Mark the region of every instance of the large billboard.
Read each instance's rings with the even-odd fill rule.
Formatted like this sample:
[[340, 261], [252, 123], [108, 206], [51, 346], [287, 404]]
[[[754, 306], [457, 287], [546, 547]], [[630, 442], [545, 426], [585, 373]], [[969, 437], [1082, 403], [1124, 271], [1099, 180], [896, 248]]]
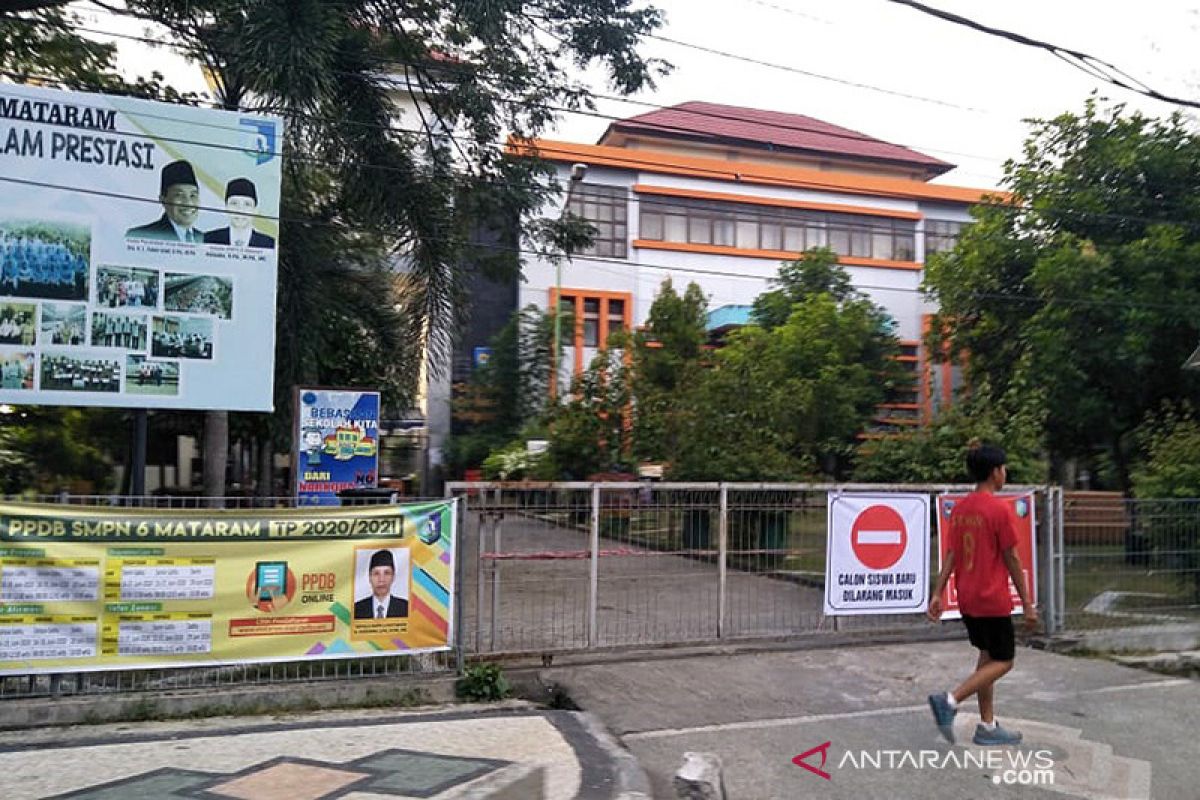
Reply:
[[0, 675], [396, 655], [448, 649], [452, 643], [456, 525], [454, 500], [348, 509], [213, 511], [101, 509], [49, 505], [0, 503]]
[[294, 462], [295, 492], [300, 503], [307, 505], [339, 505], [338, 493], [344, 490], [376, 487], [378, 481], [380, 392], [343, 389], [298, 388], [296, 398]]
[[0, 403], [190, 409], [273, 411], [275, 308], [283, 122], [274, 117], [24, 86], [0, 85]]

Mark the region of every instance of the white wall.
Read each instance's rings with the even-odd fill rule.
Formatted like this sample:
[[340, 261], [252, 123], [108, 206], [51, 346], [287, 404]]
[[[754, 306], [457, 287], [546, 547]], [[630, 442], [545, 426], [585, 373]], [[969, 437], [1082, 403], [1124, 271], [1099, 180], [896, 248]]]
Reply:
[[[709, 298], [709, 309], [735, 304], [750, 305], [776, 275], [780, 263], [771, 259], [635, 248], [630, 246], [627, 259], [592, 258], [578, 255], [561, 264], [563, 289], [589, 289], [611, 292], [627, 292], [633, 296], [633, 325], [642, 325], [663, 281], [669, 277], [680, 292], [691, 282], [697, 283]], [[672, 176], [593, 168], [588, 171], [585, 182], [632, 187], [635, 183], [811, 202], [827, 202], [924, 213], [935, 219], [969, 221], [969, 216], [961, 207], [926, 206], [910, 200], [765, 187]], [[917, 271], [855, 266], [846, 266], [853, 283], [890, 312], [897, 323], [897, 336], [914, 341], [921, 336], [921, 315], [931, 311], [918, 292], [922, 273]], [[533, 304], [547, 310], [551, 290], [556, 283], [555, 266], [534, 256], [527, 256], [520, 296], [521, 307]], [[638, 195], [631, 192], [628, 213], [630, 242], [638, 238]], [[559, 176], [565, 187], [569, 179], [570, 165], [559, 165]], [[563, 197], [547, 206], [547, 213], [561, 213]], [[917, 250], [919, 258], [923, 247], [918, 225]], [[666, 198], [646, 195], [660, 201]]]

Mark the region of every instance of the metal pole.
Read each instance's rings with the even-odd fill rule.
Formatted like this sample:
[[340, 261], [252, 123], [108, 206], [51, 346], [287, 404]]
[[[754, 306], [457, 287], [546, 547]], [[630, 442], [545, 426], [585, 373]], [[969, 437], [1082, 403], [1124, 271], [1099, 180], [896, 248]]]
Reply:
[[555, 265], [556, 273], [556, 286], [553, 313], [554, 317], [552, 387], [551, 396], [556, 398], [561, 383], [560, 379], [561, 357], [560, 353], [561, 339], [561, 309], [562, 305], [561, 294], [561, 282], [562, 269], [561, 260], [557, 260]]
[[723, 638], [725, 634], [725, 626], [727, 607], [727, 567], [728, 545], [728, 487], [723, 483], [720, 488], [719, 503], [719, 509], [718, 548], [719, 552], [718, 573], [718, 605], [717, 638]]
[[[475, 654], [481, 653], [483, 649], [483, 610], [486, 599], [485, 584], [485, 579], [487, 564], [485, 556], [486, 550], [486, 529], [488, 521], [488, 515], [486, 511], [481, 511], [477, 531], [478, 542], [477, 563], [477, 592], [475, 632]], [[486, 509], [486, 495], [484, 495], [484, 506]]]
[[133, 415], [134, 429], [134, 443], [131, 468], [131, 495], [142, 498], [145, 494], [145, 476], [147, 453], [148, 423], [148, 411], [144, 408], [134, 409]]
[[[496, 558], [492, 558], [492, 597], [490, 635], [490, 651], [495, 652], [497, 644], [500, 601], [500, 561]], [[502, 513], [497, 511], [494, 521], [493, 534], [493, 554], [498, 556], [501, 551]]]
[[1042, 608], [1045, 634], [1050, 635], [1055, 632], [1055, 614], [1057, 595], [1055, 584], [1054, 507], [1051, 487], [1047, 487], [1044, 493], [1044, 518], [1038, 534], [1044, 540], [1040, 542], [1040, 557], [1042, 561], [1040, 575], [1032, 573], [1035, 580], [1040, 580], [1039, 598]]
[[456, 507], [454, 511], [455, 524], [453, 528], [452, 551], [455, 562], [454, 588], [453, 593], [455, 604], [453, 623], [454, 627], [454, 638], [455, 668], [457, 674], [462, 674], [465, 665], [463, 635], [463, 611], [465, 564], [464, 552], [468, 522], [468, 516], [466, 495], [455, 499]]
[[599, 485], [593, 485], [592, 490], [589, 560], [590, 567], [589, 574], [588, 605], [587, 638], [587, 644], [589, 648], [596, 646], [597, 636], [598, 580], [599, 554], [599, 527], [600, 489]]
[[1065, 600], [1065, 568], [1066, 562], [1064, 512], [1063, 502], [1064, 502], [1063, 490], [1061, 486], [1055, 488], [1056, 548], [1057, 564], [1056, 585], [1058, 593], [1056, 630], [1061, 631], [1065, 626], [1066, 605]]

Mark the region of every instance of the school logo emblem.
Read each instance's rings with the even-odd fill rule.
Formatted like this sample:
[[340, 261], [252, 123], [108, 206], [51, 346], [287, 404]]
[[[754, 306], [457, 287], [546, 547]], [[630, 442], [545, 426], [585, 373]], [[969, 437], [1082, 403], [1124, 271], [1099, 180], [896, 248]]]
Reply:
[[243, 151], [254, 160], [257, 166], [270, 162], [275, 156], [277, 141], [276, 123], [270, 120], [250, 119], [240, 119], [240, 125], [243, 129]]

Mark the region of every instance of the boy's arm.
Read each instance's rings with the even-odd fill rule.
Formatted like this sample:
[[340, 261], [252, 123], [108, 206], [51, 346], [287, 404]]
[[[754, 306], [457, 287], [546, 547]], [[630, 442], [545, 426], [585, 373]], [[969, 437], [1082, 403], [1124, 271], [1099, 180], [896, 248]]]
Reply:
[[1037, 608], [1032, 603], [1017, 547], [1013, 546], [1003, 551], [1003, 559], [1013, 583], [1017, 590], [1022, 604], [1026, 627], [1030, 629], [1034, 628], [1038, 622]]
[[953, 550], [948, 550], [945, 555], [941, 570], [938, 576], [933, 594], [928, 607], [927, 616], [934, 621], [938, 621], [943, 611], [941, 601], [942, 593], [954, 569], [955, 555]]

